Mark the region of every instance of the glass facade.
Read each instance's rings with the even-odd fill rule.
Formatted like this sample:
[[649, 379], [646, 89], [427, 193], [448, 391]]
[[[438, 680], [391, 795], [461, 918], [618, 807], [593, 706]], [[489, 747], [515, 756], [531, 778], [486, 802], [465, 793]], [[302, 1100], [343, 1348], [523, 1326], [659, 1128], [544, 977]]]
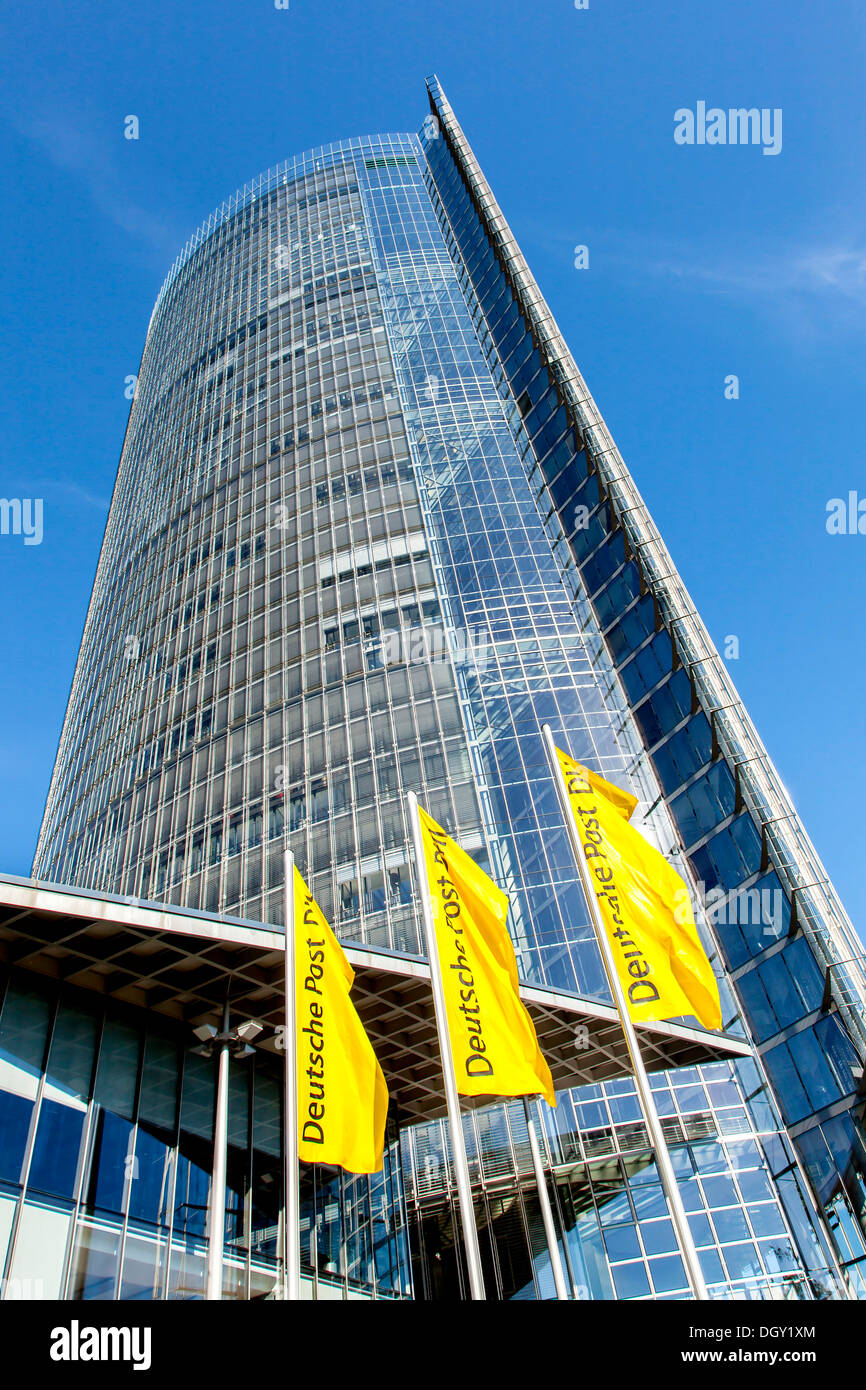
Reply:
[[[215, 1074], [213, 1063], [192, 1051], [195, 1038], [152, 1014], [109, 1007], [86, 991], [46, 989], [45, 982], [14, 976], [5, 983], [0, 1022], [0, 1267], [5, 1299], [200, 1299], [205, 1295], [206, 1219], [212, 1167]], [[406, 1297], [411, 1289], [398, 1146], [388, 1143], [383, 1172], [367, 1179], [306, 1167], [301, 1187], [301, 1272], [305, 1297], [390, 1299]], [[231, 1060], [228, 1093], [228, 1153], [224, 1245], [224, 1297], [234, 1299], [271, 1298], [282, 1279], [282, 1074], [279, 1060], [259, 1050], [251, 1060]]]
[[[33, 871], [39, 879], [277, 924], [282, 918], [282, 850], [286, 841], [342, 940], [420, 953], [403, 798], [408, 789], [503, 886], [521, 977], [589, 999], [607, 1000], [607, 985], [547, 769], [539, 724], [547, 720], [564, 747], [639, 796], [642, 832], [699, 884], [698, 921], [720, 978], [726, 1027], [756, 1042], [756, 1057], [654, 1079], [713, 1296], [841, 1297], [866, 1271], [863, 1146], [857, 1104], [864, 1036], [855, 951], [812, 869], [798, 823], [781, 832], [732, 746], [732, 715], [690, 659], [651, 551], [622, 503], [627, 476], [436, 81], [421, 134], [347, 140], [287, 162], [239, 192], [196, 234], [164, 283], [150, 326]], [[174, 1250], [178, 1208], [162, 1201], [163, 1254], [110, 1242], [126, 1238], [132, 1204], [158, 1181], [118, 1188], [117, 1163], [103, 1179], [98, 1155], [141, 1139], [154, 1175], [169, 1152], [192, 1212], [202, 1209], [210, 1099], [203, 1091], [186, 1128], [176, 1071], [144, 1068], [138, 1081], [96, 1073], [76, 1092], [88, 1161], [67, 1177], [72, 1214], [62, 1285], [70, 1296], [91, 1285], [111, 1296], [186, 1296], [196, 1285], [202, 1227]], [[628, 1080], [564, 1094], [545, 1131], [553, 1190], [573, 1287], [583, 1297], [685, 1297], [679, 1258]], [[463, 1296], [463, 1275], [444, 1134], [438, 1124], [395, 1130], [392, 1172], [381, 1191], [309, 1173], [318, 1204], [310, 1228], [322, 1269], [383, 1296]], [[531, 1187], [521, 1111], [498, 1105], [466, 1117], [491, 1287], [503, 1298], [550, 1297], [550, 1275]], [[278, 1120], [257, 1115], [258, 1062], [245, 1086], [246, 1128], [238, 1141], [236, 1208], [246, 1252], [236, 1296], [252, 1296], [259, 1125], [278, 1147]], [[110, 1196], [124, 1220], [95, 1225], [84, 1256], [80, 1227]], [[125, 1022], [129, 1050], [154, 1048], [147, 1023]], [[373, 1212], [389, 1229], [384, 1256]]]

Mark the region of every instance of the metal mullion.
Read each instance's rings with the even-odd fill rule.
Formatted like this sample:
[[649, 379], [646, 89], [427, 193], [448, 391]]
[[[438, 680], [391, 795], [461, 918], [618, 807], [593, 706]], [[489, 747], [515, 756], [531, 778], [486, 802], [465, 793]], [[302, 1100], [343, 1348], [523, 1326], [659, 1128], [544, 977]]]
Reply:
[[246, 1247], [245, 1274], [245, 1285], [246, 1301], [250, 1301], [251, 1292], [252, 1236], [252, 1199], [254, 1175], [254, 1124], [255, 1118], [254, 1105], [256, 1076], [255, 1065], [258, 1057], [258, 1053], [254, 1054], [252, 1067], [247, 1070], [247, 1188], [244, 1198], [244, 1234]]
[[[7, 1283], [14, 1261], [22, 1213], [27, 1196], [29, 1175], [36, 1133], [39, 1121], [50, 1049], [59, 1007], [59, 996], [55, 996], [47, 1028], [36, 1095], [30, 1120], [20, 1174], [20, 1191], [9, 1236], [2, 1282], [0, 1286], [0, 1300], [4, 1300]], [[7, 981], [6, 997], [8, 997], [8, 986], [11, 981], [11, 975]]]
[[136, 1152], [138, 1136], [138, 1118], [147, 1034], [146, 1029], [138, 1034], [139, 1042], [138, 1062], [131, 1117], [132, 1161], [130, 1166], [129, 1144], [127, 1149], [126, 1162], [127, 1169], [124, 1185], [124, 1208], [122, 1212], [121, 1239], [118, 1262], [118, 1270], [114, 1301], [119, 1301], [124, 1267], [132, 1186], [135, 1179]]
[[96, 1032], [89, 1084], [86, 1116], [79, 1157], [79, 1166], [76, 1176], [73, 1212], [64, 1264], [61, 1299], [68, 1299], [70, 1282], [73, 1270], [73, 1258], [76, 1246], [76, 1238], [80, 1228], [80, 1216], [86, 1182], [90, 1176], [95, 1130], [95, 1121], [98, 1105], [94, 1098], [94, 1092], [99, 1060], [105, 1028], [105, 1010], [103, 1006]]
[[180, 1153], [181, 1111], [186, 1054], [185, 1048], [181, 1046], [178, 1051], [179, 1055], [175, 1093], [175, 1112], [172, 1175], [169, 1186], [166, 1255], [164, 1271], [163, 1301], [168, 1301], [176, 1208], [177, 1183]]

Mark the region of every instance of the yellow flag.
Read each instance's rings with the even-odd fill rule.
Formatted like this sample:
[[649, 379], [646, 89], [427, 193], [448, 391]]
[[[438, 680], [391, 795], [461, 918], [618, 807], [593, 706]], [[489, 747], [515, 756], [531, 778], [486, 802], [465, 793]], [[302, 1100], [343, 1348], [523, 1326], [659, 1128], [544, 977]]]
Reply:
[[628, 823], [638, 800], [557, 749], [557, 755], [582, 848], [596, 885], [596, 894], [615, 958], [619, 978], [634, 1022], [653, 1021], [693, 1015], [707, 1028], [721, 1028], [721, 1014], [717, 982], [700, 941], [684, 881], [667, 860]]
[[296, 866], [294, 874], [296, 1015], [299, 1157], [304, 1161], [337, 1165], [352, 1173], [377, 1173], [382, 1167], [388, 1093], [384, 1076], [349, 995], [355, 973]]
[[447, 1019], [458, 1092], [467, 1096], [517, 1096], [543, 1094], [552, 1107], [556, 1102], [550, 1070], [541, 1052], [532, 1021], [519, 996], [516, 960], [506, 925], [508, 898], [423, 809], [419, 808], [424, 856], [446, 1003]]

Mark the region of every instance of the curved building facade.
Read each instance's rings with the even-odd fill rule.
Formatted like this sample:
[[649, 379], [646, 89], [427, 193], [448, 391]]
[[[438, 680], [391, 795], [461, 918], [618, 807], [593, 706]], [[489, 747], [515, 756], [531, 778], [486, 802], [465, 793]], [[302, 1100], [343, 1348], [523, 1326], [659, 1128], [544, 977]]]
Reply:
[[[653, 1077], [713, 1297], [844, 1297], [864, 1292], [864, 1214], [862, 950], [718, 659], [436, 80], [422, 133], [343, 141], [287, 162], [239, 192], [192, 239], [162, 287], [150, 324], [34, 866], [36, 879], [206, 914], [282, 923], [282, 852], [287, 843], [341, 940], [415, 957], [423, 953], [403, 797], [409, 789], [505, 890], [521, 978], [590, 1001], [608, 1000], [604, 974], [543, 753], [540, 724], [549, 722], [563, 747], [639, 797], [641, 830], [696, 883], [698, 919], [721, 984], [726, 1029], [754, 1043], [753, 1056]], [[687, 1297], [687, 1283], [629, 1079], [567, 1092], [545, 1122], [548, 1164], [573, 1288], [580, 1297]], [[440, 1122], [405, 1127], [393, 1116], [390, 1180], [308, 1190], [309, 1268], [380, 1296], [462, 1297], [465, 1287], [445, 1135]], [[540, 1218], [527, 1176], [526, 1126], [516, 1106], [492, 1106], [466, 1117], [491, 1289], [505, 1299], [551, 1296]], [[143, 1088], [153, 1023], [144, 1011], [123, 1023], [139, 1036], [135, 1095]], [[95, 1211], [92, 1141], [77, 1170], [76, 1208]], [[159, 1134], [173, 1172], [189, 1160], [176, 1113]], [[196, 1296], [196, 1281], [172, 1284], [167, 1264], [148, 1296]], [[127, 1296], [116, 1259], [99, 1290], [94, 1296]], [[130, 1102], [123, 1122], [153, 1139], [153, 1122]], [[75, 1297], [78, 1255], [70, 1235], [63, 1288]], [[254, 1168], [238, 1165], [238, 1212]], [[130, 1184], [115, 1198], [129, 1227]], [[352, 1242], [379, 1255], [351, 1263]], [[101, 1105], [88, 1079], [80, 1103]]]

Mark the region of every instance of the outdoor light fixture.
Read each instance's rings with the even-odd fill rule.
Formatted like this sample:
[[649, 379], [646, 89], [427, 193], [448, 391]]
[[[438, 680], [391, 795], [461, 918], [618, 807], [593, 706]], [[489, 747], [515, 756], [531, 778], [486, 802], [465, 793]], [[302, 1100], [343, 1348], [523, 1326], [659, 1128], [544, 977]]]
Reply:
[[193, 1029], [194, 1036], [200, 1040], [198, 1046], [191, 1048], [195, 1054], [205, 1057], [213, 1057], [218, 1048], [225, 1045], [236, 1059], [251, 1056], [255, 1049], [248, 1045], [263, 1031], [263, 1025], [250, 1019], [232, 1028], [221, 1031], [211, 1024], [201, 1024]]
[[230, 1054], [237, 1059], [252, 1056], [255, 1050], [250, 1044], [263, 1030], [263, 1024], [248, 1019], [231, 1028], [228, 1001], [223, 1006], [221, 1030], [210, 1024], [200, 1024], [193, 1029], [193, 1035], [201, 1041], [192, 1049], [196, 1054], [209, 1058], [216, 1057], [218, 1061], [214, 1123], [214, 1155], [208, 1207], [208, 1246], [206, 1284], [206, 1296], [209, 1301], [222, 1299], [225, 1217], [228, 1109], [228, 1067]]

